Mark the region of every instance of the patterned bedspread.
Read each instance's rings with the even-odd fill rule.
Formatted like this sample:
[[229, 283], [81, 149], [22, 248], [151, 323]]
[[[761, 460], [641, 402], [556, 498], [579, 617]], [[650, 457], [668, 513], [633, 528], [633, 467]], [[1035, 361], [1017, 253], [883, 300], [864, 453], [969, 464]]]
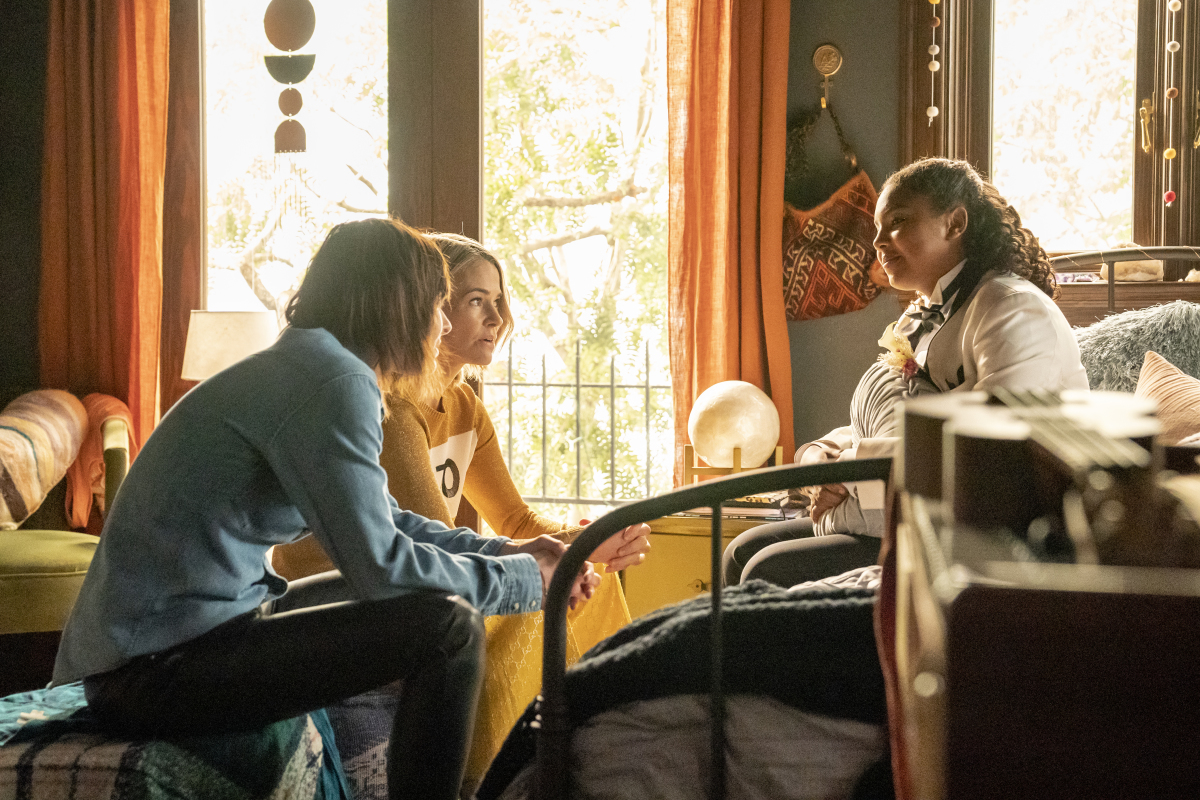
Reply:
[[87, 711], [81, 683], [77, 683], [0, 698], [0, 799], [37, 800], [67, 797], [79, 800], [147, 800], [184, 798], [302, 800], [351, 800], [325, 711], [275, 723], [255, 733], [145, 741], [116, 739], [102, 733]]

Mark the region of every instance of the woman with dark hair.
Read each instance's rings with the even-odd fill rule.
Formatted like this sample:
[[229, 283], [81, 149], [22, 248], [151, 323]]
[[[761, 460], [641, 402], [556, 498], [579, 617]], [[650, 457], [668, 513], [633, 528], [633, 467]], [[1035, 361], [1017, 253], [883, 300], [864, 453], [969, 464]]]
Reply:
[[[1088, 383], [1071, 328], [1053, 301], [1057, 288], [1047, 255], [1012, 207], [967, 162], [933, 158], [916, 162], [891, 175], [882, 188], [876, 208], [876, 253], [894, 288], [918, 292], [919, 298], [879, 341], [888, 351], [862, 377], [851, 402], [851, 424], [803, 446], [795, 453], [798, 464], [892, 455], [895, 443], [894, 405], [898, 399], [928, 393], [996, 389], [1087, 390]], [[809, 489], [811, 518], [760, 526], [737, 537], [724, 552], [724, 573], [728, 584], [756, 576], [784, 586], [821, 578], [876, 563], [883, 529], [882, 490], [878, 484], [835, 485]]]
[[[503, 270], [498, 259], [478, 242], [463, 235], [439, 233], [431, 236], [448, 261], [452, 290], [444, 310], [453, 325], [440, 344], [434, 390], [430, 397], [409, 390], [389, 395], [381, 459], [392, 493], [404, 507], [450, 525], [463, 498], [472, 504], [493, 531], [518, 542], [546, 535], [569, 544], [583, 529], [537, 515], [521, 497], [504, 461], [497, 436], [485, 405], [463, 378], [479, 376], [515, 326]], [[540, 614], [486, 618], [487, 651], [485, 675], [464, 786], [468, 791], [478, 782], [516, 720], [541, 688], [541, 663], [529, 653], [540, 653], [542, 624]], [[568, 613], [568, 661], [572, 663], [585, 651], [630, 622], [617, 570], [640, 563], [649, 549], [649, 526], [635, 525], [614, 536], [593, 554], [592, 559], [605, 564], [605, 574], [589, 603]], [[330, 559], [311, 538], [275, 550], [273, 563], [281, 575], [301, 577], [332, 569]]]
[[[337, 225], [329, 232], [286, 311], [289, 324], [275, 344], [201, 383], [175, 405], [148, 439], [110, 510], [98, 548], [62, 638], [54, 673], [55, 684], [82, 680], [90, 709], [101, 723], [123, 734], [148, 737], [245, 731], [300, 714], [403, 678], [407, 685], [393, 727], [388, 765], [391, 797], [456, 798], [458, 794], [481, 676], [484, 637], [480, 616], [536, 609], [565, 547], [547, 536], [516, 545], [501, 537], [486, 538], [398, 509], [378, 460], [382, 446], [381, 389], [420, 383], [433, 364], [439, 339], [448, 327], [441, 308], [450, 288], [444, 259], [432, 240], [396, 220], [373, 219]], [[290, 586], [270, 568], [269, 550], [312, 531], [341, 571]], [[576, 598], [589, 597], [598, 579], [585, 570], [576, 583]]]

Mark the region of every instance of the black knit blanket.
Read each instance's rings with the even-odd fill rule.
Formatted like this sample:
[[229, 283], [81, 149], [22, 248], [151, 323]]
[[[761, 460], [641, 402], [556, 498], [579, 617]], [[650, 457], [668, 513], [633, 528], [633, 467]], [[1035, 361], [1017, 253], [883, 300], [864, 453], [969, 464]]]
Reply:
[[[762, 581], [751, 581], [723, 592], [722, 625], [724, 645], [723, 680], [726, 694], [762, 694], [807, 712], [877, 724], [886, 722], [885, 688], [875, 644], [873, 624], [874, 590], [859, 588], [784, 590]], [[644, 615], [591, 649], [565, 675], [572, 724], [578, 725], [598, 713], [635, 701], [709, 692], [710, 668], [709, 647], [710, 597], [703, 596]], [[513, 728], [478, 790], [478, 800], [496, 799], [535, 754], [535, 731], [530, 725], [538, 712], [535, 700]]]

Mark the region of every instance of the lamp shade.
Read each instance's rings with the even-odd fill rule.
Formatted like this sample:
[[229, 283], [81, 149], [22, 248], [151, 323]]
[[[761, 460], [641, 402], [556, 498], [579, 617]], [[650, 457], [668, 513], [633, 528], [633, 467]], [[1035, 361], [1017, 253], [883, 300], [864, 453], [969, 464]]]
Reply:
[[202, 380], [267, 347], [274, 342], [279, 332], [277, 317], [274, 311], [252, 312], [212, 312], [195, 310], [191, 312], [181, 377], [186, 380]]

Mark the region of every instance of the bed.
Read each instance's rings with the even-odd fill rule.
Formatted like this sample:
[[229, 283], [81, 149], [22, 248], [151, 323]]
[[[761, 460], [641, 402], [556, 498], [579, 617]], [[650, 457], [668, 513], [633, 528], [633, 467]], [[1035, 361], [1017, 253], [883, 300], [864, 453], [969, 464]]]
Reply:
[[883, 685], [873, 634], [874, 586], [856, 576], [784, 590], [756, 581], [722, 591], [719, 575], [713, 575], [714, 593], [642, 617], [584, 655], [570, 671], [565, 670], [565, 617], [571, 577], [600, 542], [628, 525], [696, 507], [713, 507], [713, 572], [720, 568], [720, 505], [726, 498], [824, 483], [887, 479], [892, 459], [865, 459], [801, 467], [785, 466], [713, 480], [620, 508], [593, 523], [566, 553], [547, 594], [542, 693], [516, 725], [480, 787], [479, 800], [576, 797], [849, 798], [856, 800], [892, 796]]
[[237, 800], [272, 798], [295, 800], [350, 800], [351, 795], [324, 710], [274, 724], [246, 734], [145, 741], [119, 739], [102, 733], [88, 712], [81, 683], [74, 683], [0, 698], [0, 798], [16, 800], [47, 800], [70, 797], [74, 800], [153, 800], [157, 798], [202, 798]]

